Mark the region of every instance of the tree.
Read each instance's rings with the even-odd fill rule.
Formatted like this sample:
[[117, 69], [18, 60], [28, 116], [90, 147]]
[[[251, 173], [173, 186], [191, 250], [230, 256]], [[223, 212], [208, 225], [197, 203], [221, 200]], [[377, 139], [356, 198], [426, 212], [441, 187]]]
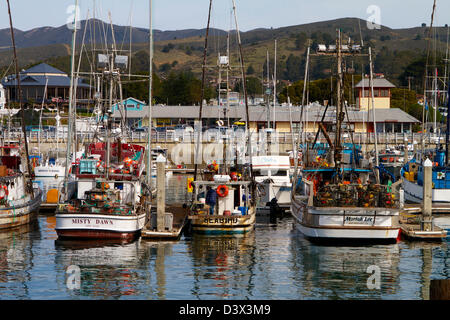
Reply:
[[295, 37], [295, 48], [298, 50], [302, 50], [304, 49], [307, 42], [307, 37], [306, 33], [303, 32], [299, 34]]
[[255, 71], [252, 65], [251, 65], [247, 68], [247, 72], [245, 72], [249, 75], [251, 75], [255, 73]]

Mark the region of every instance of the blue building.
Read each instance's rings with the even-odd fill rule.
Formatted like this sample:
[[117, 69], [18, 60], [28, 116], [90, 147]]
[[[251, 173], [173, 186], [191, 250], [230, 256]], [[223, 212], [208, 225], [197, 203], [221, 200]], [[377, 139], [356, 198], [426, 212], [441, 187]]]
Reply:
[[113, 117], [116, 121], [120, 121], [120, 119], [127, 118], [127, 125], [131, 128], [140, 128], [144, 126], [148, 126], [148, 118], [146, 118], [148, 112], [148, 108], [147, 103], [139, 100], [135, 98], [130, 97], [117, 104], [113, 105], [112, 109]]
[[[27, 103], [31, 103], [50, 105], [60, 105], [68, 104], [69, 100], [70, 82], [70, 77], [64, 72], [44, 63], [42, 63], [19, 73], [22, 91], [22, 102]], [[16, 75], [10, 75], [2, 79], [1, 83], [5, 89], [7, 101], [14, 102], [18, 102]], [[91, 102], [94, 91], [90, 85], [84, 82], [84, 79], [79, 79], [77, 86], [77, 104], [87, 104]]]

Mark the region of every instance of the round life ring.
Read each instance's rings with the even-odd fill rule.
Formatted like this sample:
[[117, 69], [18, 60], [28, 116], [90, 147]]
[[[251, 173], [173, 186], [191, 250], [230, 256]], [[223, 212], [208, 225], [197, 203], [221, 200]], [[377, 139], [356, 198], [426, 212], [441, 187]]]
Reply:
[[216, 190], [218, 196], [222, 198], [227, 196], [229, 194], [229, 190], [227, 186], [225, 185], [221, 185], [217, 188], [217, 192]]
[[59, 175], [58, 177], [58, 174], [55, 174], [54, 178], [57, 179], [58, 179]]
[[3, 199], [9, 195], [8, 187], [4, 185], [0, 186], [0, 200], [2, 200]]

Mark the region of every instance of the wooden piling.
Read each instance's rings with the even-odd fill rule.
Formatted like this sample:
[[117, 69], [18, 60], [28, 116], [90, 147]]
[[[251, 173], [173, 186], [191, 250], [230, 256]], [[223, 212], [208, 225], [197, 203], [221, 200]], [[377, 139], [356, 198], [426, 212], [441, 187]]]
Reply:
[[422, 219], [422, 231], [433, 231], [432, 220], [432, 162], [428, 159], [426, 159], [423, 166], [424, 167], [423, 186], [423, 196]]
[[450, 280], [431, 280], [430, 287], [430, 300], [450, 300]]
[[164, 221], [165, 217], [165, 188], [166, 190], [165, 181], [166, 181], [165, 176], [165, 170], [166, 160], [164, 156], [161, 155], [160, 154], [156, 160], [157, 164], [157, 231], [162, 233], [165, 229], [165, 225]]

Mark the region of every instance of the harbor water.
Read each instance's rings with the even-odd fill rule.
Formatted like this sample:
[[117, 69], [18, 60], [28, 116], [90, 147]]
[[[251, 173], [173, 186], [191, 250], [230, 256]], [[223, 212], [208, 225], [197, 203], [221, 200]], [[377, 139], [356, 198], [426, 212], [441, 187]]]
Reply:
[[[0, 233], [0, 299], [61, 299], [65, 300], [106, 299], [193, 300], [279, 300], [312, 299], [316, 300], [357, 299], [416, 300], [429, 299], [429, 280], [450, 278], [450, 252], [447, 242], [437, 244], [402, 242], [390, 245], [343, 246], [316, 245], [307, 240], [295, 229], [293, 220], [290, 216], [274, 221], [264, 217], [258, 217], [255, 231], [241, 237], [184, 236], [177, 242], [154, 242], [141, 239], [125, 244], [85, 241], [59, 241], [56, 236], [54, 214], [40, 214], [35, 224]], [[167, 199], [169, 203], [182, 203], [188, 200], [186, 176], [175, 175], [168, 178]], [[69, 278], [74, 267], [80, 271], [79, 288], [71, 288]], [[373, 285], [373, 270], [379, 270], [379, 282]]]

